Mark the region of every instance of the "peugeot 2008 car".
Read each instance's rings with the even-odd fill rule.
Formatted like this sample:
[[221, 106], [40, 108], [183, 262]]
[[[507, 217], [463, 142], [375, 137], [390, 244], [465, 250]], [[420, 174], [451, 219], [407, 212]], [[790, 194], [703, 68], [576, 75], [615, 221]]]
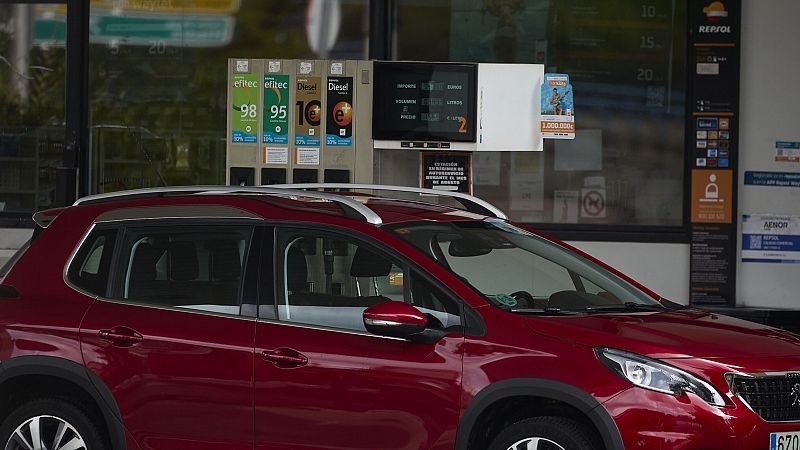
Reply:
[[[274, 187], [171, 187], [85, 197], [70, 207], [37, 213], [34, 237], [0, 273], [0, 440], [7, 450], [355, 449], [564, 450], [613, 449], [796, 450], [800, 448], [800, 336], [669, 302], [583, 252], [510, 222], [494, 206], [464, 194], [441, 194], [461, 202], [459, 207], [375, 195], [380, 189], [431, 193], [413, 188], [315, 185]], [[354, 192], [328, 192], [347, 187]]]

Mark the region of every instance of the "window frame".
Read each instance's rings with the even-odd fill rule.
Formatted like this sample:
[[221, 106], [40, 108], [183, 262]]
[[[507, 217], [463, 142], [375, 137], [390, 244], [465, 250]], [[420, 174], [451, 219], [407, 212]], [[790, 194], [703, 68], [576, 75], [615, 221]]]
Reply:
[[[413, 260], [377, 239], [352, 229], [326, 224], [317, 224], [290, 222], [267, 224], [273, 227], [274, 237], [272, 268], [272, 282], [273, 288], [266, 296], [263, 289], [259, 297], [262, 301], [271, 296], [272, 300], [269, 317], [263, 314], [258, 317], [258, 322], [275, 323], [312, 329], [318, 329], [349, 334], [355, 334], [376, 337], [383, 337], [367, 332], [295, 322], [279, 319], [278, 314], [278, 306], [283, 297], [284, 287], [284, 269], [283, 252], [286, 241], [280, 237], [283, 230], [308, 231], [324, 236], [344, 238], [373, 251], [388, 255], [399, 264], [408, 280], [404, 285], [404, 302], [411, 297], [411, 280], [415, 274], [435, 288], [442, 296], [458, 305], [462, 323], [460, 333], [466, 336], [475, 337], [485, 336], [486, 331], [485, 324], [481, 317], [473, 308], [460, 298], [448, 287], [417, 264]], [[264, 306], [270, 306], [267, 302], [259, 304], [259, 310]], [[380, 231], [389, 234], [386, 230]]]
[[[115, 276], [115, 269], [123, 231], [119, 225], [110, 223], [93, 223], [83, 235], [71, 253], [66, 265], [64, 266], [63, 277], [65, 284], [74, 290], [84, 295], [97, 299], [105, 298], [111, 292], [112, 286], [112, 281]], [[78, 264], [77, 258], [86, 247], [89, 242], [89, 238], [96, 232], [108, 231], [109, 230], [116, 230], [116, 237], [114, 242], [106, 285], [105, 296], [90, 292], [75, 284], [72, 280], [71, 273], [75, 264]]]
[[[255, 319], [257, 310], [258, 292], [259, 288], [257, 284], [260, 277], [255, 277], [253, 272], [260, 264], [260, 251], [264, 228], [261, 224], [247, 219], [201, 219], [193, 218], [156, 220], [145, 218], [120, 221], [116, 225], [119, 229], [110, 271], [107, 296], [96, 298], [102, 301], [148, 308], [175, 311], [194, 314], [200, 314], [231, 318]], [[122, 248], [133, 229], [138, 233], [142, 230], [150, 229], [167, 230], [174, 227], [184, 230], [195, 227], [223, 227], [225, 226], [235, 226], [249, 229], [249, 241], [244, 255], [240, 283], [237, 298], [239, 305], [239, 313], [233, 314], [142, 302], [123, 298], [121, 293], [124, 288], [125, 270], [130, 251]], [[97, 222], [96, 226], [109, 225]]]

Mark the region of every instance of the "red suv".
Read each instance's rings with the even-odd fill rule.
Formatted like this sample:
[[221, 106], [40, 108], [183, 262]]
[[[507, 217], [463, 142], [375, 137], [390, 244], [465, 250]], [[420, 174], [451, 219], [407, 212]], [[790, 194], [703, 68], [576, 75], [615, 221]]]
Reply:
[[[329, 188], [326, 192], [289, 187], [203, 187], [151, 189], [86, 197], [71, 207], [37, 213], [35, 237], [0, 274], [0, 443], [6, 450], [357, 449], [561, 450], [614, 449], [752, 449], [796, 450], [800, 448], [800, 336], [674, 304], [574, 248], [512, 223], [497, 208], [470, 196], [396, 187], [311, 185], [302, 188]], [[367, 195], [364, 188], [444, 195], [461, 202], [459, 207]], [[331, 187], [363, 192], [330, 192]]]

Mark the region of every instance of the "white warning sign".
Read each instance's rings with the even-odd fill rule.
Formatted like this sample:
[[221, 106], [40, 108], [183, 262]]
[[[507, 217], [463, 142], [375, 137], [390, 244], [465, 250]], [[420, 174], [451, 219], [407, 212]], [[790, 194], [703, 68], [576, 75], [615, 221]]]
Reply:
[[581, 190], [581, 217], [590, 219], [605, 218], [606, 216], [606, 193], [604, 188], [585, 188]]

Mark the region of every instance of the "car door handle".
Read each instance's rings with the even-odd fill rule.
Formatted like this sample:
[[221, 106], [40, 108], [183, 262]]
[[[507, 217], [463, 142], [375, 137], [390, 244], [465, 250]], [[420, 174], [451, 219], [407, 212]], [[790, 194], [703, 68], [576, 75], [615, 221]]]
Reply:
[[279, 367], [285, 368], [292, 367], [298, 367], [307, 364], [308, 360], [306, 356], [290, 348], [279, 348], [274, 350], [265, 350], [261, 352], [262, 358], [274, 364]]
[[122, 326], [118, 326], [111, 329], [104, 329], [99, 331], [98, 335], [100, 339], [110, 342], [113, 345], [123, 347], [129, 347], [137, 344], [143, 342], [143, 337], [141, 334], [130, 328]]

